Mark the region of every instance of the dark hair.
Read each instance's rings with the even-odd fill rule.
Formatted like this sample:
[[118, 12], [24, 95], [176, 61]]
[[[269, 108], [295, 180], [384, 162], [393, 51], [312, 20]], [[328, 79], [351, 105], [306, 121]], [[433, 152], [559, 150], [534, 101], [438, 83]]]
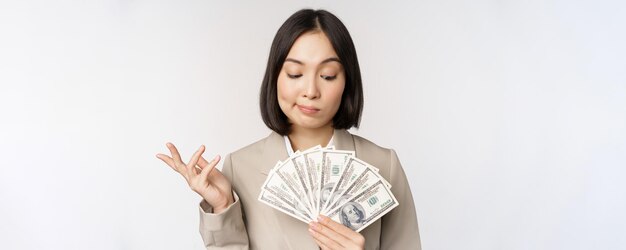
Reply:
[[291, 130], [291, 125], [279, 105], [277, 95], [277, 79], [286, 58], [292, 46], [297, 38], [304, 33], [309, 31], [320, 30], [328, 37], [343, 66], [345, 74], [345, 86], [340, 106], [333, 119], [333, 127], [337, 129], [348, 129], [352, 127], [358, 128], [363, 107], [363, 91], [360, 70], [355, 48], [349, 32], [342, 22], [334, 15], [324, 10], [303, 9], [295, 13], [286, 20], [276, 33], [272, 44], [265, 74], [261, 87], [260, 96], [260, 106], [262, 118], [267, 127], [282, 135], [288, 135]]

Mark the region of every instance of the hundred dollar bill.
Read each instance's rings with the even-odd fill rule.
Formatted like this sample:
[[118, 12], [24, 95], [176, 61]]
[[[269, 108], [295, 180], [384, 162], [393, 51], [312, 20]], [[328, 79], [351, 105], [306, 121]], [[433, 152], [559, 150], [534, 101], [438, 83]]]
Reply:
[[340, 223], [349, 228], [357, 232], [360, 231], [399, 205], [398, 202], [389, 189], [382, 181], [378, 181], [378, 182], [366, 189], [364, 191], [350, 199], [342, 206], [338, 206], [328, 214], [328, 217], [335, 221]]
[[263, 189], [260, 194], [258, 200], [284, 213], [306, 223], [313, 221], [305, 214], [303, 214], [293, 207], [267, 190]]
[[[355, 180], [350, 182], [347, 186], [344, 191], [340, 192], [338, 191], [344, 188], [338, 189], [337, 196], [333, 195], [334, 200], [331, 201], [328, 206], [325, 210], [329, 211], [333, 210], [336, 206], [341, 206], [349, 199], [360, 193], [371, 186], [380, 181], [385, 180], [382, 176], [371, 167], [366, 167], [364, 172], [363, 171], [357, 176]], [[351, 162], [348, 164], [354, 164], [359, 161]]]
[[346, 163], [343, 170], [341, 174], [337, 180], [331, 192], [330, 196], [327, 200], [323, 207], [322, 212], [326, 212], [332, 207], [330, 207], [340, 196], [345, 190], [348, 185], [352, 182], [367, 169], [369, 164], [366, 163], [351, 156]]
[[304, 156], [305, 153], [321, 149], [320, 144], [318, 146], [308, 149], [300, 153], [294, 155], [290, 158], [293, 162], [298, 178], [300, 184], [306, 196], [307, 201], [310, 206], [313, 217], [317, 215], [316, 209], [313, 205], [313, 190], [309, 178], [308, 162]]
[[[390, 188], [393, 186], [385, 179], [383, 179], [383, 182]], [[372, 165], [368, 165], [377, 172], [379, 172], [379, 169]]]
[[[360, 176], [367, 170], [370, 170], [374, 172], [379, 180], [382, 180], [385, 185], [389, 188], [391, 188], [391, 184], [384, 179], [378, 172], [378, 168], [375, 167], [355, 157], [351, 157], [346, 164], [346, 165], [341, 176], [335, 185], [332, 190], [330, 198], [327, 202], [323, 207], [322, 212], [325, 213], [333, 208], [333, 204], [337, 204], [337, 201], [342, 198], [345, 200], [346, 197], [343, 197], [347, 187], [353, 183]], [[359, 190], [355, 190], [352, 192], [359, 192]]]
[[317, 211], [323, 211], [324, 206], [329, 198], [334, 187], [343, 172], [345, 164], [346, 164], [349, 158], [354, 156], [354, 151], [330, 150], [322, 150], [322, 169], [319, 177], [318, 196], [319, 198]]
[[320, 213], [319, 208], [319, 173], [321, 172], [322, 164], [322, 151], [323, 150], [319, 149], [308, 152], [304, 153], [303, 156], [307, 163], [307, 174], [308, 180], [312, 191], [312, 203], [314, 215]]
[[301, 205], [303, 204], [307, 213], [311, 218], [315, 218], [312, 212], [311, 205], [309, 202], [307, 191], [303, 185], [300, 175], [293, 160], [293, 158], [290, 158], [278, 167], [275, 172], [282, 180], [287, 186], [292, 193], [295, 199], [299, 199]]
[[296, 196], [296, 191], [293, 190], [294, 188], [286, 183], [280, 175], [277, 168], [276, 170], [270, 172], [265, 182], [262, 187], [262, 190], [266, 190], [274, 196], [282, 201], [286, 205], [291, 207], [295, 210], [302, 214], [306, 215], [310, 218], [314, 218], [308, 208], [306, 204], [301, 200], [300, 196]]

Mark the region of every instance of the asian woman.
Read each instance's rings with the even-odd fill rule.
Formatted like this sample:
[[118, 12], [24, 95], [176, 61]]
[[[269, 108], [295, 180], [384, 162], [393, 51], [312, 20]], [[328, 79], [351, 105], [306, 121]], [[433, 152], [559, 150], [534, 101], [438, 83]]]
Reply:
[[[324, 10], [305, 9], [297, 12], [287, 19], [279, 29], [273, 41], [260, 93], [260, 107], [263, 121], [273, 132], [268, 136], [228, 155], [224, 159], [222, 171], [215, 168], [220, 159], [219, 155], [207, 162], [202, 156], [205, 149], [202, 145], [187, 163], [183, 162], [177, 149], [172, 143], [166, 143], [171, 155], [160, 154], [156, 156], [185, 178], [189, 186], [203, 198], [200, 204], [200, 233], [207, 249], [420, 249], [420, 239], [415, 208], [409, 185], [395, 151], [381, 147], [359, 136], [350, 134], [347, 129], [359, 126], [363, 104], [363, 91], [356, 51], [351, 37], [343, 23], [334, 15]], [[277, 161], [286, 159], [297, 150], [302, 151], [318, 145], [333, 146], [337, 149], [354, 151], [357, 157], [379, 168], [379, 172], [392, 186], [392, 191], [400, 205], [358, 233], [346, 226], [321, 215], [308, 225], [257, 201], [260, 189], [270, 170]]]

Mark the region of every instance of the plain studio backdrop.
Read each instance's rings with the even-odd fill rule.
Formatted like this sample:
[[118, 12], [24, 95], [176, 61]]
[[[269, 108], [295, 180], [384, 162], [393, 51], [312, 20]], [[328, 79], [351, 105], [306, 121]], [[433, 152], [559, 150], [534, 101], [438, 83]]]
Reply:
[[169, 141], [178, 145], [186, 162], [201, 143], [207, 146], [206, 156], [225, 155], [270, 134], [259, 115], [258, 94], [273, 36], [283, 21], [300, 8], [325, 8], [345, 22], [355, 41], [364, 81], [365, 103], [361, 128], [353, 131], [383, 146], [396, 149], [409, 179], [415, 201], [424, 249], [626, 249], [626, 51], [626, 6], [623, 1], [430, 1], [252, 1], [248, 2], [202, 1], [143, 1], [103, 0], [99, 1], [3, 1], [0, 5], [0, 155], [0, 249], [203, 249], [198, 229], [198, 195], [191, 191], [182, 178], [154, 156], [168, 152], [164, 144]]

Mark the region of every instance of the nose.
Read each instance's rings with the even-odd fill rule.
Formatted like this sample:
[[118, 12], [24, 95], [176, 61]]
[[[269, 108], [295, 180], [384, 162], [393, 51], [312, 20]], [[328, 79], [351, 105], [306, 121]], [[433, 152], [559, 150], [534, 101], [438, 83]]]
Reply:
[[304, 97], [308, 99], [315, 99], [319, 98], [320, 94], [318, 86], [317, 77], [316, 78], [314, 74], [312, 77], [306, 77], [309, 79], [304, 83], [303, 96]]

